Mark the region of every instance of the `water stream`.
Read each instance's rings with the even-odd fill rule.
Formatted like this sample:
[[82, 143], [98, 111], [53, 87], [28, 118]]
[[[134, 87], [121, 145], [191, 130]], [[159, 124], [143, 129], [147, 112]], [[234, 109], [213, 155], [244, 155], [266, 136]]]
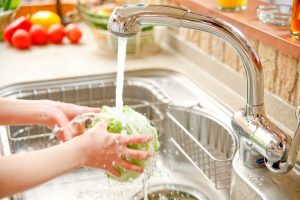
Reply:
[[[118, 112], [121, 113], [123, 108], [123, 97], [122, 99], [123, 94], [124, 76], [125, 67], [126, 59], [126, 54], [127, 38], [125, 37], [118, 37], [118, 42], [117, 69], [116, 91], [116, 97], [115, 101], [116, 105], [115, 105]], [[144, 196], [144, 200], [148, 200], [147, 195], [147, 191], [148, 183], [149, 179], [152, 174], [152, 173], [151, 169], [149, 174], [149, 172], [144, 174], [142, 182], [143, 184]], [[153, 167], [155, 166], [150, 166]]]
[[123, 97], [122, 99], [123, 93], [124, 76], [125, 64], [126, 58], [126, 54], [127, 38], [125, 37], [118, 37], [118, 51], [117, 72], [116, 91], [116, 97], [115, 101], [116, 105], [116, 109], [121, 113], [122, 112], [123, 104]]

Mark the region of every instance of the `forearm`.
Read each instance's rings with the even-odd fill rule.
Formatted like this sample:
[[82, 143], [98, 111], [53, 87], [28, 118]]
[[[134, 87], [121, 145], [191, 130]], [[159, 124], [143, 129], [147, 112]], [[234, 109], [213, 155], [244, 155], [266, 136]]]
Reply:
[[37, 124], [41, 124], [46, 125], [47, 121], [49, 121], [51, 116], [49, 116], [48, 111], [50, 107], [49, 104], [51, 103], [45, 103], [45, 100], [34, 100], [36, 101], [28, 100], [20, 100], [12, 99], [0, 98], [0, 125], [22, 125]]
[[30, 153], [13, 155], [6, 157], [0, 158], [0, 197], [9, 196], [15, 193], [23, 191], [33, 187], [50, 180], [67, 172], [74, 169], [81, 167], [83, 163], [83, 151], [82, 144], [76, 137], [74, 139], [62, 144], [46, 149]]

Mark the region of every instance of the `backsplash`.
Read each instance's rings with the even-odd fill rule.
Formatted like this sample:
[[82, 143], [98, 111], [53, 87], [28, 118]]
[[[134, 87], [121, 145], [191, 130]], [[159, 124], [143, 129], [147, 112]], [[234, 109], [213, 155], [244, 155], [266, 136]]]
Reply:
[[[261, 59], [264, 75], [264, 86], [267, 90], [276, 95], [289, 104], [295, 106], [300, 105], [300, 59], [296, 59], [286, 54], [267, 44], [260, 42], [249, 39], [257, 51]], [[229, 67], [237, 71], [242, 75], [244, 72], [240, 58], [233, 48], [217, 37], [208, 33], [182, 28], [181, 29], [169, 28], [169, 31], [174, 31], [186, 39], [187, 42], [191, 42], [206, 53], [224, 63]], [[140, 1], [132, 0], [126, 0], [126, 3], [148, 3], [161, 4], [185, 7], [181, 5], [176, 4], [171, 0], [144, 0]]]
[[[260, 56], [263, 67], [265, 88], [271, 92], [277, 95], [285, 101], [292, 105], [300, 105], [300, 60], [289, 56], [282, 52], [277, 50], [274, 48], [261, 42], [251, 41], [252, 44], [255, 48]], [[182, 29], [169, 29], [172, 31], [176, 31], [189, 42], [191, 42], [196, 45], [209, 55], [224, 63], [229, 67], [237, 71], [238, 71], [242, 76], [244, 72], [241, 61], [238, 55], [233, 48], [220, 39], [215, 36], [208, 33], [185, 29], [181, 28]]]
[[[264, 87], [268, 90], [282, 99], [289, 104], [295, 106], [300, 105], [300, 59], [293, 58], [285, 53], [280, 51], [269, 45], [261, 42], [250, 40], [250, 41], [257, 51], [261, 59], [264, 75]], [[171, 28], [170, 31], [174, 31], [186, 39], [187, 42], [191, 42], [206, 53], [224, 63], [229, 67], [237, 71], [242, 75], [244, 72], [240, 58], [233, 48], [217, 37], [208, 33], [180, 28], [182, 29], [175, 29]], [[180, 5], [174, 5], [173, 0], [162, 0], [159, 2], [158, 0], [149, 2], [180, 6]]]

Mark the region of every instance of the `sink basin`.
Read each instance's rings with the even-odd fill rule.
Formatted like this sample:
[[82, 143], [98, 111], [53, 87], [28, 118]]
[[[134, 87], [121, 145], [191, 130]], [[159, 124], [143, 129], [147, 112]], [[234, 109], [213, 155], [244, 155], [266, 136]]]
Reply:
[[[83, 168], [66, 174], [37, 187], [16, 195], [12, 198], [25, 199], [74, 199], [139, 199], [146, 189], [142, 186], [148, 184], [149, 197], [162, 194], [167, 195], [169, 199], [175, 198], [179, 194], [192, 199], [229, 199], [229, 190], [231, 178], [232, 162], [236, 146], [236, 138], [231, 129], [229, 112], [203, 91], [182, 75], [171, 71], [154, 70], [130, 71], [125, 76], [123, 103], [131, 106], [138, 111], [146, 115], [158, 129], [161, 146], [158, 154], [141, 177], [129, 183], [118, 183], [108, 179], [101, 170]], [[23, 99], [48, 99], [89, 106], [114, 105], [115, 91], [115, 74], [102, 75], [27, 83], [13, 85], [0, 89], [0, 95], [3, 97]], [[5, 155], [31, 151], [49, 147], [58, 144], [50, 130], [42, 126], [9, 126], [0, 128], [1, 152]]]

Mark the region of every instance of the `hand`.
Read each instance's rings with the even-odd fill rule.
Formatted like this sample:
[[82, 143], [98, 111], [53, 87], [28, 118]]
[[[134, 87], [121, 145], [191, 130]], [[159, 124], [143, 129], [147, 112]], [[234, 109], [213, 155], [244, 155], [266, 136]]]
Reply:
[[77, 138], [82, 140], [84, 145], [84, 161], [82, 165], [88, 167], [99, 168], [107, 171], [113, 175], [119, 177], [120, 175], [119, 171], [114, 167], [118, 166], [127, 170], [131, 170], [139, 173], [143, 173], [143, 168], [139, 166], [135, 165], [131, 163], [126, 160], [127, 158], [136, 159], [140, 159], [144, 160], [148, 159], [152, 157], [152, 153], [147, 151], [135, 150], [127, 148], [127, 144], [137, 144], [144, 143], [148, 142], [152, 140], [152, 135], [130, 135], [112, 134], [107, 131], [107, 122], [103, 121], [97, 124], [92, 128], [87, 131], [83, 134], [77, 137]]
[[[49, 100], [21, 100], [4, 98], [0, 98], [0, 125], [27, 125], [36, 124], [45, 125], [49, 128], [53, 128], [57, 125], [59, 127], [63, 127], [67, 126], [70, 121], [76, 116], [88, 112], [100, 112], [100, 108], [92, 108], [65, 103], [57, 102]], [[67, 140], [63, 131], [57, 136], [62, 140]]]
[[[49, 101], [47, 103], [52, 106], [51, 107], [48, 115], [49, 117], [47, 121], [46, 119], [46, 123], [49, 128], [54, 128], [55, 126], [60, 127], [63, 129], [61, 131], [57, 131], [56, 137], [60, 140], [65, 141], [70, 139], [76, 135], [73, 136], [64, 129], [64, 128], [69, 126], [70, 124], [69, 122], [75, 117], [84, 113], [93, 112], [99, 112], [102, 110], [99, 108], [94, 108], [82, 106], [78, 106], [73, 104], [59, 102]], [[49, 111], [44, 111], [47, 112]]]
[[46, 121], [48, 128], [52, 128], [56, 125], [63, 127], [67, 125], [73, 118], [84, 113], [91, 112], [99, 112], [102, 110], [99, 108], [94, 108], [82, 106], [79, 106], [74, 104], [58, 102], [53, 101], [45, 100], [45, 102], [41, 102], [42, 104], [44, 103], [50, 105], [49, 117], [47, 123]]

